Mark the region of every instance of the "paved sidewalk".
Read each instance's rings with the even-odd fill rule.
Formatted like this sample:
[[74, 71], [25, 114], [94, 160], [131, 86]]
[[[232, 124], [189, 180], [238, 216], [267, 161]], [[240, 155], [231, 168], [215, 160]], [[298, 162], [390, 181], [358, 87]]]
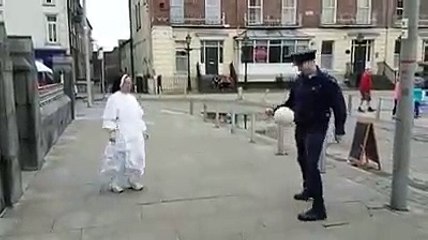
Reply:
[[[357, 108], [359, 104], [359, 93], [356, 91], [345, 91], [345, 100], [348, 101], [348, 95], [352, 95], [352, 113], [348, 116], [347, 127], [347, 134], [344, 142], [341, 146], [332, 148], [331, 154], [336, 158], [347, 159], [349, 152], [349, 148], [351, 144], [356, 120], [359, 117], [366, 117], [374, 120], [376, 128], [376, 134], [379, 146], [379, 150], [384, 172], [387, 176], [392, 174], [392, 161], [393, 143], [395, 127], [395, 120], [392, 119], [391, 113], [393, 106], [392, 91], [374, 91], [372, 105], [374, 108], [378, 108], [379, 99], [381, 98], [381, 104], [380, 119], [376, 121], [376, 113], [358, 113]], [[428, 139], [428, 120], [427, 109], [423, 108], [422, 117], [415, 120], [414, 136], [412, 143], [411, 182], [412, 186], [424, 191], [428, 191], [428, 153], [426, 150]], [[282, 103], [287, 94], [277, 91], [266, 94], [261, 92], [252, 92], [243, 94], [246, 102], [260, 103], [264, 102], [267, 106]], [[200, 94], [191, 96], [192, 98], [201, 99], [211, 99], [216, 100], [220, 99], [227, 100], [236, 100], [236, 94], [208, 94], [204, 95]], [[146, 96], [142, 96], [142, 101], [157, 99], [165, 100], [170, 99], [177, 98], [177, 96]], [[241, 107], [241, 110], [263, 112], [263, 108]], [[188, 111], [188, 106], [181, 104], [175, 108], [180, 108], [184, 111]], [[208, 104], [209, 108], [213, 106], [215, 110], [215, 104]], [[201, 105], [196, 108], [202, 109]]]
[[30, 239], [34, 240], [57, 239], [82, 239], [206, 240], [243, 240], [314, 239], [342, 240], [347, 239], [428, 239], [428, 217], [423, 213], [414, 212], [405, 214], [393, 213], [381, 207], [387, 201], [384, 195], [341, 176], [335, 169], [334, 165], [329, 165], [328, 173], [325, 177], [325, 192], [329, 218], [327, 222], [301, 223], [296, 220], [296, 215], [310, 204], [292, 200], [292, 196], [300, 187], [300, 176], [293, 151], [286, 157], [273, 156], [274, 146], [260, 143], [250, 144], [245, 136], [231, 135], [224, 129], [215, 129], [211, 124], [203, 123], [199, 117], [194, 117], [170, 110], [169, 103], [146, 103], [147, 121], [151, 134], [148, 144], [146, 190], [142, 192], [126, 192], [120, 195], [100, 191], [100, 185], [97, 172], [106, 137], [100, 127], [101, 104], [94, 109], [79, 111], [78, 116], [49, 154], [44, 168], [33, 177], [21, 202], [13, 209], [7, 211], [4, 218], [0, 218], [0, 239]]

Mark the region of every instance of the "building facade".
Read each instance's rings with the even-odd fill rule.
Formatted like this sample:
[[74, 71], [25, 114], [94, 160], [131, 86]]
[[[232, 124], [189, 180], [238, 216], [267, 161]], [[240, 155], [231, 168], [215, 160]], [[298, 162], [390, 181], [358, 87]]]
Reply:
[[151, 16], [149, 12], [150, 9], [148, 0], [130, 0], [130, 16], [131, 22], [130, 26], [131, 36], [130, 42], [129, 42], [132, 54], [133, 61], [131, 61], [131, 67], [130, 71], [134, 71], [133, 75], [137, 78], [141, 79], [153, 74], [153, 58], [151, 48], [152, 50], [151, 25]]
[[[403, 0], [397, 0], [238, 0], [234, 1], [222, 0], [146, 0], [143, 4], [148, 8], [145, 19], [150, 15], [149, 21], [142, 23], [147, 27], [142, 27], [144, 39], [133, 33], [132, 37], [134, 42], [151, 39], [152, 44], [147, 45], [142, 58], [149, 59], [156, 74], [163, 74], [164, 88], [176, 88], [181, 89], [187, 74], [186, 36], [190, 35], [190, 61], [191, 77], [196, 76], [198, 67], [201, 74], [222, 74], [229, 75], [232, 67], [236, 70], [239, 81], [243, 82], [244, 68], [242, 53], [242, 46], [249, 46], [250, 52], [247, 66], [248, 82], [255, 83], [275, 82], [275, 76], [295, 74], [296, 70], [286, 57], [291, 53], [303, 49], [317, 49], [317, 63], [340, 79], [344, 78], [345, 74], [359, 72], [369, 67], [378, 72], [387, 69], [394, 71], [398, 66], [401, 28], [400, 21], [403, 15]], [[420, 36], [418, 44], [418, 58], [422, 61], [428, 61], [428, 1], [421, 1], [420, 10]], [[136, 66], [140, 64], [141, 56], [135, 59]]]
[[[66, 0], [67, 2], [68, 23], [69, 29], [68, 33], [69, 41], [69, 54], [73, 57], [74, 63], [74, 68], [76, 75], [76, 79], [85, 79], [86, 73], [85, 51], [84, 40], [84, 30], [83, 9], [80, 0]], [[92, 39], [92, 27], [88, 19], [86, 19], [89, 29], [88, 35], [89, 37], [89, 47], [91, 52], [94, 47]], [[90, 74], [93, 76], [95, 74]]]
[[3, 10], [3, 15], [6, 26], [6, 29], [9, 35], [32, 36], [36, 58], [44, 62], [47, 66], [52, 67], [52, 56], [57, 55], [64, 55], [68, 53], [69, 47], [67, 12], [67, 2], [64, 0], [45, 0], [37, 1], [15, 0], [2, 0]]
[[131, 46], [130, 48], [131, 43], [130, 39], [126, 40], [119, 40], [119, 44], [118, 45], [120, 62], [119, 66], [121, 73], [125, 73], [130, 74], [131, 68], [132, 70], [131, 63]]
[[83, 42], [82, 44], [83, 34], [83, 30], [81, 18], [82, 14], [81, 8], [79, 0], [39, 0], [35, 1], [21, 0], [0, 0], [0, 15], [5, 23], [8, 35], [31, 36], [35, 50], [35, 57], [49, 67], [52, 68], [52, 60], [54, 56], [61, 56], [72, 55], [76, 62], [75, 63], [77, 77], [84, 77]]

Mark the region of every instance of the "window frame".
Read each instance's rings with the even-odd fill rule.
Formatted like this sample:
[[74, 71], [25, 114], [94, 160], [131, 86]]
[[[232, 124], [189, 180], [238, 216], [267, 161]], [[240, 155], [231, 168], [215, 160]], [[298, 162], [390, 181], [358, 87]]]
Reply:
[[[250, 55], [252, 55], [252, 59], [249, 59], [248, 63], [255, 64], [282, 64], [291, 63], [291, 60], [287, 58], [290, 53], [295, 52], [298, 47], [302, 47], [305, 49], [309, 49], [310, 43], [310, 39], [252, 39], [254, 40], [249, 40], [249, 44], [247, 45], [250, 49]], [[280, 62], [270, 62], [270, 51], [271, 41], [281, 41], [281, 44], [271, 44], [275, 47], [280, 46]], [[266, 47], [266, 62], [256, 61], [256, 51], [257, 47]], [[245, 45], [241, 42], [240, 46], [241, 54], [241, 60], [240, 58], [241, 63], [245, 63], [244, 53], [243, 49]], [[284, 54], [284, 48], [290, 48], [289, 54], [285, 55]], [[267, 42], [264, 44], [258, 45], [258, 42]]]
[[[256, 2], [259, 1], [260, 3], [260, 5], [256, 5], [252, 6], [251, 3], [252, 0], [247, 0], [247, 21], [248, 25], [256, 25], [263, 24], [263, 6], [264, 0], [255, 0]], [[251, 10], [257, 11], [258, 9], [260, 16], [259, 14], [258, 20], [260, 21], [255, 20], [254, 23], [250, 17], [252, 15], [250, 14]]]
[[[281, 21], [283, 25], [293, 25], [297, 24], [297, 0], [281, 0]], [[293, 15], [292, 22], [285, 21], [290, 19], [285, 18], [286, 14], [284, 13], [290, 13], [289, 10], [291, 10]], [[289, 1], [293, 1], [293, 6], [291, 7], [286, 5], [285, 3]]]
[[[334, 55], [335, 41], [333, 40], [323, 40], [321, 44], [321, 67], [326, 69], [331, 70], [334, 68]], [[329, 49], [330, 51], [328, 53], [324, 52], [324, 45], [325, 43], [329, 43]], [[324, 61], [325, 58], [328, 58], [329, 60], [328, 64], [327, 65]], [[330, 66], [325, 66], [328, 65]]]
[[[335, 24], [337, 20], [337, 0], [322, 0], [322, 16], [321, 20], [323, 24]], [[324, 17], [326, 13], [325, 10], [334, 10], [330, 13], [333, 15], [331, 19], [327, 19], [330, 20], [332, 21], [325, 21], [325, 17]], [[327, 2], [333, 2], [333, 5], [331, 6], [327, 6], [325, 3]]]
[[[58, 44], [59, 42], [59, 31], [58, 26], [59, 28], [58, 19], [58, 15], [54, 14], [47, 14], [46, 17], [46, 40], [48, 44]], [[50, 21], [49, 18], [55, 18], [55, 21]], [[51, 37], [51, 33], [55, 35]], [[53, 27], [53, 29], [50, 28]], [[52, 33], [51, 31], [52, 29]], [[53, 39], [55, 40], [52, 40]]]
[[[365, 25], [373, 23], [372, 22], [372, 0], [357, 0], [357, 4], [356, 23], [358, 24]], [[367, 2], [366, 6], [361, 6], [361, 4], [360, 4], [362, 1]], [[367, 12], [367, 16], [361, 16], [362, 12], [363, 13]], [[366, 17], [367, 18], [362, 18], [362, 17]]]

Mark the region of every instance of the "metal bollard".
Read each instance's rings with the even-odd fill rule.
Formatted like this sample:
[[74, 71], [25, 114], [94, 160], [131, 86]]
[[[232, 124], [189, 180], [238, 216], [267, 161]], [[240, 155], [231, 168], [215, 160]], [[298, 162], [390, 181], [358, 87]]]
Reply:
[[378, 103], [378, 105], [376, 111], [376, 120], [379, 120], [380, 118], [381, 111], [382, 105], [382, 98], [379, 98]]
[[215, 120], [215, 128], [220, 128], [220, 115], [218, 111], [216, 111]]
[[206, 122], [208, 117], [207, 116], [208, 112], [207, 114], [207, 105], [205, 104], [203, 104], [203, 121]]
[[285, 128], [282, 126], [278, 124], [277, 127], [277, 137], [278, 135], [277, 142], [277, 150], [276, 155], [287, 155], [286, 151], [285, 150]]
[[262, 100], [264, 103], [267, 103], [267, 96], [270, 91], [269, 89], [266, 89]]
[[250, 143], [255, 143], [255, 130], [256, 114], [254, 113], [251, 114], [251, 119], [250, 134]]
[[237, 101], [238, 100], [243, 100], [243, 88], [242, 87], [238, 87]]
[[348, 95], [348, 114], [351, 115], [352, 113], [353, 103], [352, 105], [353, 97], [352, 95]]
[[193, 99], [190, 99], [189, 104], [189, 111], [190, 115], [194, 115], [194, 103]]
[[234, 134], [235, 133], [236, 125], [236, 115], [235, 111], [233, 111], [231, 117], [231, 124], [230, 133]]

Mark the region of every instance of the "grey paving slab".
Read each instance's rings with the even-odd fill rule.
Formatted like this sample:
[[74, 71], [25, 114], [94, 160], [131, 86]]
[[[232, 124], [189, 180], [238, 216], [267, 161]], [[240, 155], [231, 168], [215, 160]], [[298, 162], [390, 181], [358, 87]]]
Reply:
[[82, 233], [79, 229], [78, 231], [74, 231], [57, 233], [51, 233], [35, 234], [33, 233], [25, 235], [11, 236], [2, 238], [0, 239], [9, 240], [80, 240], [82, 235]]

